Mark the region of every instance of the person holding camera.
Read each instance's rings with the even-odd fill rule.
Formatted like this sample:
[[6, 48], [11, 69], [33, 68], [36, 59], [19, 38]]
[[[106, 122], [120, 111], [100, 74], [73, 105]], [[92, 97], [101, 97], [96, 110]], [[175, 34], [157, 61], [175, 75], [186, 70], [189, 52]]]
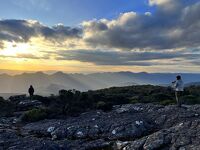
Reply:
[[175, 92], [175, 97], [177, 102], [177, 106], [180, 107], [181, 107], [182, 104], [181, 97], [183, 94], [184, 88], [184, 84], [182, 80], [180, 75], [179, 74], [176, 78], [176, 79], [177, 80], [172, 82]]

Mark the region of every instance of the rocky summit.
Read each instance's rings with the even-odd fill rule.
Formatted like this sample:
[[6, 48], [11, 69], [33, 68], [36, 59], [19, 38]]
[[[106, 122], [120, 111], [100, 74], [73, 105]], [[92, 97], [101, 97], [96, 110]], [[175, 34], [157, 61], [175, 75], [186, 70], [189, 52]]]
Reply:
[[[174, 105], [165, 106], [149, 104], [128, 104], [126, 105], [120, 105], [114, 106], [112, 110], [108, 112], [104, 112], [100, 110], [86, 112], [76, 117], [68, 117], [60, 119], [47, 119], [31, 123], [20, 123], [19, 115], [12, 117], [0, 118], [0, 150], [8, 149], [11, 150], [27, 150], [31, 149], [34, 150], [113, 150], [152, 150], [156, 149], [173, 150], [200, 150], [200, 105], [184, 105], [181, 109]], [[20, 104], [23, 105], [28, 104], [26, 103]]]

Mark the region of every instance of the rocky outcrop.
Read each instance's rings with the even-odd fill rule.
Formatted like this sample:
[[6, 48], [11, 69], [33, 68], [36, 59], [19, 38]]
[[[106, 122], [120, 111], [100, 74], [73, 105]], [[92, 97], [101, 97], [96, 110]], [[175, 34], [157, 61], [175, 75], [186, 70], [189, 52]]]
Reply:
[[147, 150], [158, 149], [170, 149], [174, 150], [178, 149], [183, 150], [188, 150], [192, 149], [196, 150], [200, 149], [200, 130], [199, 132], [200, 126], [200, 120], [195, 120], [193, 121], [188, 121], [177, 125], [168, 129], [164, 129], [154, 133], [150, 135], [135, 141], [129, 142], [121, 149], [126, 150], [131, 150], [135, 149], [136, 150], [143, 149]]
[[17, 103], [21, 101], [26, 99], [26, 97], [27, 99], [26, 94], [24, 94], [20, 95], [10, 96], [9, 99], [11, 102], [16, 102]]
[[40, 101], [36, 100], [22, 100], [24, 101], [19, 101], [21, 102], [17, 103], [17, 107], [16, 105], [18, 111], [24, 111], [29, 110], [34, 108], [38, 108], [42, 107], [42, 103]]
[[15, 122], [16, 118], [1, 118], [0, 123], [0, 149], [50, 149], [83, 150], [90, 149], [88, 150], [99, 149], [134, 150], [138, 150], [142, 149], [146, 150], [161, 149], [169, 149], [174, 150], [179, 149], [181, 150], [200, 149], [200, 105], [186, 106], [179, 108], [173, 105], [167, 106], [148, 104], [126, 104], [128, 105], [114, 106], [112, 111], [108, 112], [99, 111], [92, 111], [84, 113], [77, 117], [68, 117], [61, 119], [50, 119], [37, 122], [20, 125]]

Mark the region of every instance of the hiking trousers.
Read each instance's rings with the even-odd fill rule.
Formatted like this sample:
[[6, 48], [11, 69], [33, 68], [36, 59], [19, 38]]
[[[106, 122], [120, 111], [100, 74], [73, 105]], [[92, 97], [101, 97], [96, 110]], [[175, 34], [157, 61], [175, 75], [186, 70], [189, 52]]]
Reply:
[[181, 107], [182, 103], [181, 96], [183, 95], [183, 91], [175, 91], [175, 95], [178, 108], [179, 107]]

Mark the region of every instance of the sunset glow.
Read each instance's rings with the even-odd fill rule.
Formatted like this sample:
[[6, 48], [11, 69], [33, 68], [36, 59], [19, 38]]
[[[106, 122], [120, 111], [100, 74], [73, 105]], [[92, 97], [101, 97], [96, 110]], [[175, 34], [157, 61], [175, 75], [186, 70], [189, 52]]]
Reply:
[[1, 50], [0, 54], [6, 56], [17, 56], [17, 54], [26, 54], [30, 53], [30, 45], [27, 43], [16, 43], [18, 44], [11, 43], [7, 42], [9, 43], [5, 43], [5, 48]]
[[[28, 70], [37, 71], [57, 70], [67, 72], [82, 72], [86, 73], [93, 72], [122, 71], [129, 71], [138, 72], [142, 71], [153, 72], [199, 72], [200, 55], [199, 50], [200, 46], [199, 43], [200, 35], [199, 16], [200, 4], [198, 0], [184, 1], [158, 0], [138, 1], [134, 0], [126, 1], [121, 1], [117, 0], [116, 4], [109, 0], [104, 3], [100, 0], [87, 2], [83, 5], [77, 5], [68, 0], [66, 1], [62, 0], [59, 4], [53, 1], [43, 1], [42, 5], [29, 0], [20, 0], [20, 3], [16, 3], [16, 0], [6, 2], [0, 6], [0, 41], [0, 69]], [[4, 8], [9, 5], [13, 13], [8, 13]], [[36, 9], [41, 15], [35, 13]], [[90, 14], [85, 10], [90, 9]], [[83, 1], [77, 0], [78, 4]], [[62, 10], [62, 11], [55, 12], [55, 10]], [[105, 9], [103, 12], [100, 8]]]

